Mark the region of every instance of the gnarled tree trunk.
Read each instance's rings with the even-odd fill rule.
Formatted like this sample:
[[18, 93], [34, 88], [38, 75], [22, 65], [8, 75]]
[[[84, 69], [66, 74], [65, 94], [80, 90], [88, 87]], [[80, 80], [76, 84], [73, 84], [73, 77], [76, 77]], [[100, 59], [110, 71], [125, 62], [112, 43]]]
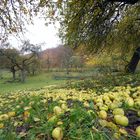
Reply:
[[138, 47], [134, 53], [129, 64], [126, 66], [126, 72], [130, 73], [134, 73], [138, 64], [140, 57], [140, 47]]
[[12, 77], [13, 75], [13, 82], [16, 78], [16, 73], [15, 66], [11, 67]]
[[22, 69], [21, 72], [21, 82], [24, 83], [26, 78], [26, 73], [25, 69]]

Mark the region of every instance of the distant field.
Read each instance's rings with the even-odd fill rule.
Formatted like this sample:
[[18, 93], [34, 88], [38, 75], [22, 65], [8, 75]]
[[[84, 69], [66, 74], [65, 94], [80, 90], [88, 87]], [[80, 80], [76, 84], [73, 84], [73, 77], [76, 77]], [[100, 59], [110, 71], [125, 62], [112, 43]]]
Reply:
[[31, 89], [37, 89], [45, 86], [54, 85], [61, 85], [65, 83], [69, 80], [77, 80], [77, 78], [80, 79], [80, 77], [86, 76], [89, 77], [91, 76], [92, 78], [93, 71], [91, 70], [92, 71], [87, 71], [80, 73], [82, 72], [70, 72], [69, 76], [68, 74], [67, 76], [66, 72], [48, 72], [39, 74], [35, 76], [28, 76], [25, 83], [15, 82], [9, 82], [12, 76], [11, 73], [7, 72], [4, 72], [0, 75], [4, 78], [0, 79], [0, 93], [11, 92], [18, 90]]
[[34, 76], [28, 76], [25, 83], [17, 82], [19, 81], [14, 82], [10, 82], [10, 81], [12, 77], [11, 73], [7, 71], [0, 71], [0, 93], [12, 92], [18, 90], [23, 90], [38, 89], [46, 86], [53, 85], [62, 85], [66, 83], [66, 82], [71, 80], [73, 81], [87, 79], [91, 78], [95, 79], [103, 72], [96, 70], [98, 69], [92, 68], [88, 68], [81, 72], [70, 72], [67, 76], [66, 71], [61, 72], [54, 70], [50, 72], [44, 72]]

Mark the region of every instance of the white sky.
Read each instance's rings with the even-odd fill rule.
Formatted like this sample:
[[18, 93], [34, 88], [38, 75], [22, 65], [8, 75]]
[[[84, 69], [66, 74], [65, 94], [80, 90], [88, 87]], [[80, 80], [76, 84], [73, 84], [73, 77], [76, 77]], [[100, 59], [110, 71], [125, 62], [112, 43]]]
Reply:
[[[57, 45], [61, 44], [61, 41], [58, 36], [57, 37], [58, 31], [59, 23], [56, 23], [55, 26], [52, 24], [51, 24], [47, 26], [45, 26], [45, 22], [44, 19], [35, 18], [34, 21], [34, 25], [27, 25], [27, 31], [24, 36], [26, 37], [22, 39], [24, 40], [25, 39], [29, 39], [32, 44], [46, 43], [44, 44], [46, 45], [42, 46], [42, 50], [47, 49], [45, 48], [50, 48], [57, 47]], [[20, 45], [20, 41], [14, 37], [9, 37], [9, 40], [13, 47], [18, 47]]]

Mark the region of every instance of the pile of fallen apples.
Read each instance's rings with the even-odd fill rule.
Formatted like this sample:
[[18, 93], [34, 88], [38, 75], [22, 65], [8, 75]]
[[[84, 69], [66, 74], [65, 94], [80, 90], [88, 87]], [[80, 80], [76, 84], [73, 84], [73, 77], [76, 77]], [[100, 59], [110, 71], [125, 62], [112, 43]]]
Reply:
[[130, 86], [125, 87], [121, 86], [123, 87], [115, 87], [112, 91], [102, 94], [104, 95], [97, 96], [94, 98], [95, 108], [97, 110], [99, 118], [100, 118], [99, 122], [101, 126], [110, 128], [114, 130], [115, 131], [114, 136], [120, 138], [118, 137], [122, 134], [127, 136], [130, 128], [132, 129], [131, 127], [132, 125], [134, 130], [130, 130], [134, 132], [133, 133], [140, 137], [140, 87], [131, 88]]
[[[121, 86], [123, 87], [115, 87], [112, 91], [108, 91], [102, 95], [97, 95], [93, 98], [94, 110], [88, 110], [89, 113], [94, 112], [92, 113], [96, 112], [99, 119], [99, 123], [101, 127], [105, 127], [110, 129], [114, 131], [114, 136], [112, 136], [116, 139], [120, 139], [120, 138], [122, 135], [127, 137], [130, 133], [137, 136], [138, 137], [140, 137], [140, 87], [131, 88], [130, 86], [125, 87]], [[62, 111], [68, 111], [69, 109], [65, 101], [59, 101], [62, 103], [61, 106], [55, 106], [53, 109], [53, 110], [56, 116], [60, 114], [64, 112]], [[63, 137], [63, 131], [61, 127], [56, 127], [52, 132], [52, 137], [57, 140], [61, 140]], [[83, 106], [84, 104], [85, 108], [89, 108], [90, 107], [89, 102], [88, 100], [83, 100]], [[135, 117], [135, 121], [133, 122], [130, 121]], [[61, 124], [64, 122], [57, 122]], [[131, 126], [133, 126], [133, 131], [131, 127]]]
[[[77, 101], [80, 108], [84, 111], [85, 115], [81, 116], [92, 126], [87, 127], [87, 131], [91, 131], [91, 135], [97, 132], [103, 132], [105, 128], [110, 131], [114, 135], [111, 135], [112, 139], [120, 140], [123, 136], [124, 139], [129, 139], [129, 135], [134, 136], [134, 138], [140, 138], [140, 86], [134, 87], [129, 86], [121, 86], [115, 87], [111, 89], [104, 88], [103, 92], [98, 93], [98, 92], [90, 90], [80, 91], [63, 89], [59, 90], [52, 90], [50, 91], [45, 89], [34, 92], [29, 92], [25, 91], [25, 95], [23, 93], [16, 93], [7, 96], [1, 95], [0, 98], [0, 108], [4, 110], [0, 110], [0, 129], [2, 129], [4, 135], [6, 135], [8, 126], [11, 125], [14, 129], [11, 131], [16, 131], [16, 124], [19, 120], [18, 119], [22, 119], [22, 127], [26, 123], [32, 121], [31, 126], [37, 125], [36, 128], [41, 125], [40, 122], [43, 121], [47, 123], [45, 124], [52, 127], [48, 127], [49, 131], [48, 132], [50, 137], [56, 140], [61, 140], [69, 137], [68, 132], [75, 127], [75, 122], [72, 122], [69, 118], [72, 113], [77, 113], [77, 107], [71, 106], [71, 102], [74, 105], [75, 101]], [[36, 115], [38, 110], [34, 110], [35, 105], [39, 110], [43, 108], [42, 116], [45, 115], [44, 120], [39, 116]], [[82, 121], [80, 121], [80, 116], [78, 113], [78, 118], [76, 118], [79, 125], [83, 125]], [[85, 131], [86, 127], [82, 127], [84, 128], [80, 128], [80, 134], [83, 134], [83, 131]], [[93, 120], [97, 120], [97, 125], [91, 124]], [[24, 137], [28, 136], [28, 131], [27, 131]], [[66, 129], [66, 126], [70, 126], [71, 128]], [[6, 113], [8, 109], [10, 112]], [[46, 135], [46, 133], [39, 135]], [[65, 119], [62, 119], [62, 115]], [[79, 131], [76, 128], [75, 131]], [[33, 130], [32, 126], [30, 129]], [[22, 96], [24, 98], [21, 100]], [[90, 106], [92, 102], [92, 107]], [[51, 103], [53, 105], [50, 107]], [[75, 135], [78, 136], [78, 133]], [[8, 124], [9, 120], [10, 124]], [[12, 126], [13, 122], [14, 126]]]

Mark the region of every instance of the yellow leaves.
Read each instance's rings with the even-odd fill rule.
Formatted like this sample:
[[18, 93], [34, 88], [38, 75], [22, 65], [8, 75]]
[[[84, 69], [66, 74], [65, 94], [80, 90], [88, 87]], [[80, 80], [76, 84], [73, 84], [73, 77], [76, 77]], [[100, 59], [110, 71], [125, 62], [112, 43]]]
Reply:
[[33, 119], [35, 122], [39, 122], [41, 120], [39, 118], [35, 117]]
[[29, 118], [30, 114], [30, 112], [26, 111], [25, 111], [23, 115], [25, 121], [26, 120]]
[[15, 121], [14, 124], [15, 128], [16, 126], [20, 126], [24, 123], [21, 121], [17, 122], [19, 121]]
[[31, 106], [28, 106], [24, 107], [24, 109], [25, 111], [31, 109], [32, 107]]
[[23, 137], [27, 135], [28, 134], [24, 132], [20, 132], [19, 135], [19, 137]]

